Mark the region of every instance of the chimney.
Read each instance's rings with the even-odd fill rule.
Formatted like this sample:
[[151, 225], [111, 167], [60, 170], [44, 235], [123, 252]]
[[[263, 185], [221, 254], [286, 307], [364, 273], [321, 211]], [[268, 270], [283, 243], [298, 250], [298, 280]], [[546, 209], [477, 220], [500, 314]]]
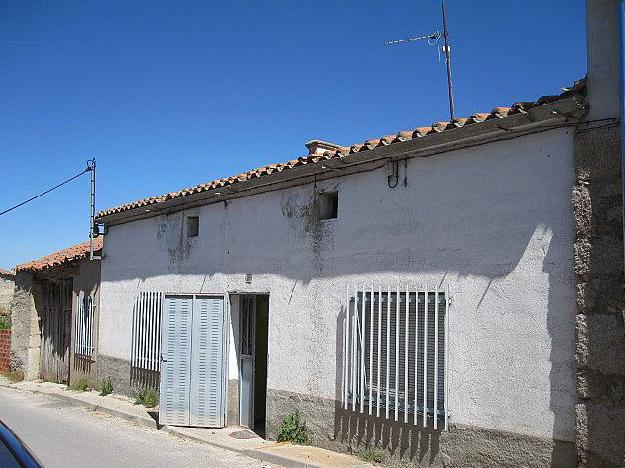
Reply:
[[587, 80], [587, 101], [591, 107], [587, 119], [620, 118], [620, 107], [619, 76], [620, 72], [619, 55], [619, 27], [617, 9], [617, 0], [586, 0], [587, 65], [588, 69]]
[[343, 148], [339, 145], [319, 140], [312, 140], [305, 144], [308, 149], [309, 155], [320, 154], [326, 151], [334, 151], [338, 149]]

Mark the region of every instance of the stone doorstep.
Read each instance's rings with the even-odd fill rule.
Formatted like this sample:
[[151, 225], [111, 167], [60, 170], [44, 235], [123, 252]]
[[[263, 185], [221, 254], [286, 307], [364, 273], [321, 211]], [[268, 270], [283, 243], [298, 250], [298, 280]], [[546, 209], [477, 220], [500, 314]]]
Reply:
[[[163, 426], [165, 432], [198, 442], [204, 443], [274, 464], [297, 468], [333, 468], [337, 467], [352, 468], [367, 466], [372, 466], [355, 457], [312, 446], [301, 446], [288, 443], [267, 441], [256, 435], [248, 438], [235, 438], [230, 434], [247, 430], [243, 428], [212, 429]], [[7, 385], [15, 389], [48, 395], [88, 409], [124, 419], [145, 426], [158, 429], [157, 423], [142, 406], [135, 405], [129, 398], [119, 395], [100, 396], [96, 391], [79, 392], [68, 389], [65, 385], [48, 382], [34, 381], [24, 381]]]

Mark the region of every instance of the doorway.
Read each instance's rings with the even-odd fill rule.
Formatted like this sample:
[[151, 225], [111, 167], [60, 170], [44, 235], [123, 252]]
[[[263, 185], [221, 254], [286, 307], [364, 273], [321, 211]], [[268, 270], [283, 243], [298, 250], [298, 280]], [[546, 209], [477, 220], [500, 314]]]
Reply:
[[239, 320], [240, 341], [239, 418], [240, 425], [251, 429], [259, 435], [265, 438], [266, 426], [267, 358], [269, 297], [265, 295], [242, 295], [240, 301]]

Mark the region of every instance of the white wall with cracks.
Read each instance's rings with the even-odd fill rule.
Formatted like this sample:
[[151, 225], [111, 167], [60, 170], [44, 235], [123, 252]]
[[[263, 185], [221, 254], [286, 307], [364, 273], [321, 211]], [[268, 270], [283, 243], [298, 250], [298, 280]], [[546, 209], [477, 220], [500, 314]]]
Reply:
[[[449, 284], [453, 299], [450, 327], [450, 413], [454, 423], [572, 441], [574, 432], [575, 377], [573, 356], [575, 296], [572, 267], [572, 238], [571, 190], [573, 183], [573, 137], [568, 129], [560, 129], [407, 162], [407, 187], [403, 186], [404, 166], [400, 164], [400, 185], [388, 188], [385, 168], [311, 184], [232, 200], [110, 227], [105, 243], [102, 265], [100, 351], [105, 356], [130, 359], [132, 303], [137, 290], [161, 290], [167, 292], [268, 292], [270, 303], [268, 387], [334, 399], [341, 392], [336, 354], [341, 352], [337, 326], [347, 283], [368, 285], [421, 284]], [[339, 190], [338, 219], [317, 221], [313, 202], [315, 190]], [[185, 216], [200, 216], [199, 237], [187, 239], [184, 229]], [[245, 273], [253, 274], [252, 284], [245, 284]]]

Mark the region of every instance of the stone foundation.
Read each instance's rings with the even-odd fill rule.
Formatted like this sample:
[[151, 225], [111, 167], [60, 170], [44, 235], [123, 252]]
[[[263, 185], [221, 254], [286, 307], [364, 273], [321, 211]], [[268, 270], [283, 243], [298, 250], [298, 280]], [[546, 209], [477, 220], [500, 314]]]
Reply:
[[228, 426], [237, 426], [239, 423], [239, 383], [238, 379], [228, 380], [227, 387], [227, 416], [226, 420]]
[[[387, 463], [392, 466], [409, 466], [464, 467], [570, 467], [575, 465], [575, 451], [573, 442], [551, 440], [509, 432], [462, 426], [451, 426], [448, 432], [433, 428], [393, 422], [344, 410], [340, 406], [339, 402], [295, 393], [268, 389], [267, 396], [267, 438], [275, 439], [279, 427], [285, 415], [298, 408], [305, 418], [312, 444], [340, 452], [353, 453], [361, 452], [368, 446], [376, 446], [385, 452]], [[399, 419], [403, 422], [403, 413]]]
[[125, 360], [102, 355], [98, 355], [98, 382], [107, 377], [110, 377], [113, 387], [113, 392], [135, 397], [135, 392], [133, 387], [131, 384], [131, 366], [130, 361]]

